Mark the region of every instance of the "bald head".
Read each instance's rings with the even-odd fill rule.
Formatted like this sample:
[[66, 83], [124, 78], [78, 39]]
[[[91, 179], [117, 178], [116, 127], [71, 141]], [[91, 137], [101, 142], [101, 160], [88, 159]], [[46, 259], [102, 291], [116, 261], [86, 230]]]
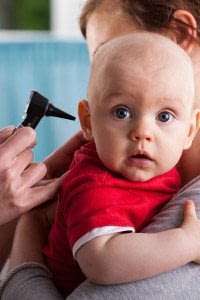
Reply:
[[[98, 83], [105, 78], [110, 76], [110, 69], [114, 70], [114, 72], [123, 72], [124, 76], [126, 76], [126, 72], [130, 73], [132, 69], [139, 72], [143, 71], [143, 75], [147, 77], [156, 72], [160, 72], [163, 70], [170, 72], [174, 79], [174, 84], [181, 80], [190, 96], [193, 101], [194, 97], [194, 73], [192, 64], [190, 59], [186, 52], [180, 48], [177, 44], [173, 42], [169, 39], [161, 35], [154, 33], [140, 31], [118, 37], [106, 43], [100, 47], [94, 56], [91, 68], [89, 85], [88, 88], [88, 97], [90, 102], [93, 90], [93, 89], [98, 90]], [[143, 67], [141, 70], [141, 64]]]

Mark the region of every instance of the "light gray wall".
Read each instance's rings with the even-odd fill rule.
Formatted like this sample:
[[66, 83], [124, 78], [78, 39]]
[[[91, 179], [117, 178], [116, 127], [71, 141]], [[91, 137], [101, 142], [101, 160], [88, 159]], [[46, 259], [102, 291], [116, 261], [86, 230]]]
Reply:
[[82, 39], [79, 28], [78, 23], [78, 17], [79, 17], [82, 5], [85, 3], [85, 0], [51, 0], [51, 27], [52, 33], [59, 37], [63, 38], [74, 39]]

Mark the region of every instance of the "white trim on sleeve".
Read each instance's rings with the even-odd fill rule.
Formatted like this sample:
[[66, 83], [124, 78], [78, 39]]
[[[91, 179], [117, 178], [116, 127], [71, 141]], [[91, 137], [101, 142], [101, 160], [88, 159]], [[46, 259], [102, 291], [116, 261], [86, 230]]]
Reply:
[[78, 249], [84, 244], [89, 241], [95, 238], [103, 235], [115, 233], [122, 232], [126, 232], [126, 231], [135, 233], [135, 229], [134, 227], [130, 227], [112, 226], [105, 226], [103, 227], [95, 228], [89, 232], [88, 232], [78, 239], [74, 244], [72, 250], [74, 258]]

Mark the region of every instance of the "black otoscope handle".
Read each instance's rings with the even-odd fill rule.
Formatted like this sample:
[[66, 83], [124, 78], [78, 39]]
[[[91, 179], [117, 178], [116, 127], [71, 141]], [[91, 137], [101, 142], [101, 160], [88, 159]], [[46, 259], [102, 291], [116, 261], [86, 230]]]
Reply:
[[36, 91], [32, 91], [30, 95], [30, 98], [28, 103], [26, 106], [25, 114], [26, 116], [22, 123], [18, 125], [17, 129], [18, 128], [26, 126], [32, 127], [34, 130], [38, 124], [42, 118], [42, 117], [47, 116], [52, 116], [71, 120], [75, 120], [75, 117], [59, 109], [51, 104], [48, 99]]
[[26, 115], [28, 116], [23, 120], [23, 122], [17, 126], [17, 129], [19, 129], [19, 128], [27, 126], [33, 128], [34, 130], [40, 121], [42, 117], [34, 116], [30, 115]]

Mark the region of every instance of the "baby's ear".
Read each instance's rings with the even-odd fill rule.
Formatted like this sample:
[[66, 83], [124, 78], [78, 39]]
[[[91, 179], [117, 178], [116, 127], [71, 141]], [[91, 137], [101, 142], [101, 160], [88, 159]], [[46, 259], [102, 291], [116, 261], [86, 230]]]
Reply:
[[87, 141], [91, 141], [93, 140], [93, 136], [92, 131], [90, 119], [90, 111], [89, 104], [87, 100], [81, 100], [79, 103], [78, 107], [78, 111], [79, 119], [83, 132], [84, 136]]
[[189, 54], [192, 50], [194, 46], [197, 35], [197, 24], [195, 19], [191, 13], [185, 10], [176, 10], [173, 15], [170, 25], [171, 30], [172, 28], [172, 32], [169, 34], [170, 38], [180, 46]]
[[198, 109], [196, 109], [193, 114], [193, 116], [190, 124], [190, 128], [188, 136], [188, 138], [185, 145], [184, 150], [189, 149], [196, 135], [196, 134], [200, 127], [200, 110]]

